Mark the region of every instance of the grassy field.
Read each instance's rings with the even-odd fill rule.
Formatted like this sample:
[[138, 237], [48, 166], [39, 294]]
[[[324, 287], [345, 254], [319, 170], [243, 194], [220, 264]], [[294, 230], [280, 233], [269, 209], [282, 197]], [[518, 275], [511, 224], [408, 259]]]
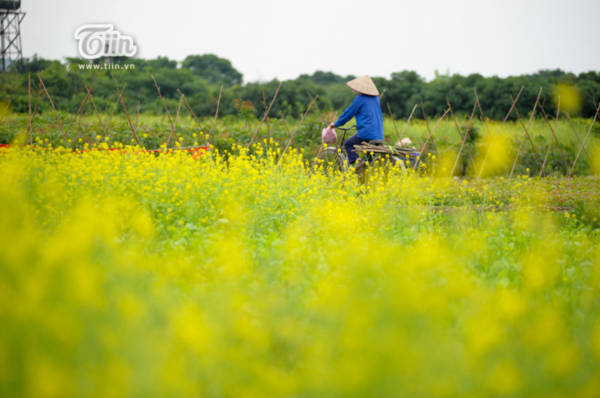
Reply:
[[[191, 397], [483, 397], [597, 397], [600, 392], [600, 180], [596, 175], [567, 178], [504, 178], [462, 179], [437, 176], [435, 168], [426, 176], [371, 169], [367, 184], [348, 174], [328, 177], [307, 169], [304, 155], [293, 149], [280, 160], [277, 146], [256, 145], [251, 152], [237, 148], [226, 159], [215, 151], [196, 159], [180, 151], [156, 156], [131, 148], [122, 152], [53, 150], [16, 147], [0, 152], [0, 350], [0, 397]], [[413, 126], [416, 136], [424, 132], [420, 123]], [[504, 155], [490, 155], [501, 163]]]
[[[335, 115], [327, 113], [307, 117], [302, 123], [294, 119], [267, 119], [263, 124], [254, 117], [233, 116], [196, 120], [186, 112], [178, 118], [174, 135], [168, 116], [144, 115], [132, 115], [130, 120], [121, 114], [84, 115], [79, 118], [71, 114], [61, 114], [59, 124], [52, 113], [35, 116], [29, 136], [29, 119], [27, 115], [15, 114], [0, 111], [0, 145], [15, 141], [30, 142], [40, 145], [64, 146], [71, 148], [81, 148], [105, 143], [110, 146], [121, 144], [138, 144], [146, 148], [159, 148], [170, 139], [169, 146], [197, 146], [209, 143], [221, 151], [231, 150], [236, 144], [247, 145], [254, 136], [254, 142], [271, 138], [284, 147], [293, 135], [292, 146], [303, 149], [304, 158], [308, 160], [318, 154], [321, 144], [320, 139], [321, 129], [333, 119]], [[479, 169], [479, 161], [488, 151], [495, 153], [504, 152], [507, 158], [514, 159], [521, 146], [519, 159], [515, 168], [516, 174], [538, 175], [544, 159], [548, 153], [544, 171], [546, 175], [566, 175], [573, 165], [583, 141], [589, 131], [585, 149], [580, 155], [572, 173], [583, 175], [593, 174], [595, 154], [600, 146], [600, 123], [595, 123], [590, 131], [590, 119], [569, 119], [562, 117], [558, 122], [547, 122], [542, 119], [534, 119], [529, 127], [527, 122], [510, 121], [505, 124], [492, 120], [476, 120], [469, 129], [469, 135], [461, 154], [460, 166], [455, 171], [456, 175], [477, 174], [470, 169]], [[461, 146], [462, 136], [469, 125], [466, 117], [444, 120], [438, 124], [428, 145], [428, 151], [440, 158], [455, 159]], [[437, 126], [435, 121], [413, 120], [407, 125], [405, 121], [396, 121], [385, 117], [384, 128], [386, 141], [392, 145], [400, 138], [409, 137], [418, 149], [425, 143], [430, 130]], [[494, 174], [509, 174], [512, 165], [508, 160], [504, 170], [494, 170]], [[135, 141], [132, 131], [132, 125], [138, 136]], [[528, 127], [529, 137], [525, 135], [524, 127]]]

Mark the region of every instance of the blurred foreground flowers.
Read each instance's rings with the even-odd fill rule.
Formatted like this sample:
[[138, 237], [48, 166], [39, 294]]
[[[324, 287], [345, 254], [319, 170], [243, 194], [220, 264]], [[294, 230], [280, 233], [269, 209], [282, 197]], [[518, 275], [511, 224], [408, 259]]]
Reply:
[[[12, 150], [0, 154], [0, 396], [7, 397], [179, 396], [234, 397], [347, 396], [599, 396], [600, 390], [600, 256], [598, 176], [571, 180], [516, 178], [466, 181], [375, 172], [364, 186], [348, 176], [327, 177], [307, 171], [299, 154], [293, 151], [278, 163], [276, 149], [266, 148], [252, 155], [240, 148], [226, 160], [216, 153], [196, 160], [182, 152], [158, 156], [147, 153], [94, 151], [76, 154], [38, 149]], [[487, 157], [483, 175], [506, 166], [501, 159]], [[504, 143], [489, 142], [490, 149]]]

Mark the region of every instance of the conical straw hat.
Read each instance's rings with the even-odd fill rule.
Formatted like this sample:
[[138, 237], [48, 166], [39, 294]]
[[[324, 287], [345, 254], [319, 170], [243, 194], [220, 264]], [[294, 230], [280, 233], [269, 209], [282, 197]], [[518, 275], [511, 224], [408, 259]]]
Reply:
[[368, 75], [364, 75], [347, 82], [346, 84], [351, 88], [361, 93], [373, 96], [378, 96], [379, 92], [372, 80]]

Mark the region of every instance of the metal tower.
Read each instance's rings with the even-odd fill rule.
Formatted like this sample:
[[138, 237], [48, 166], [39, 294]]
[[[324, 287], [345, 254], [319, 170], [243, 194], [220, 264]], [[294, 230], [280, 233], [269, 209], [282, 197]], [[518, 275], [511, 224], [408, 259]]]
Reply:
[[0, 71], [4, 71], [8, 70], [11, 64], [16, 61], [22, 59], [22, 47], [20, 29], [20, 24], [25, 16], [25, 12], [21, 11], [21, 0], [0, 0]]

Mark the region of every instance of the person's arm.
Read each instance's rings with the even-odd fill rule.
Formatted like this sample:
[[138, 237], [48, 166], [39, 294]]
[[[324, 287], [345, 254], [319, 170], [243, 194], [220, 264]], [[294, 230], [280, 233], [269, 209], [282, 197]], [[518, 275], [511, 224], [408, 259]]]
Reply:
[[350, 105], [343, 112], [335, 123], [333, 123], [332, 127], [336, 127], [344, 125], [347, 122], [353, 117], [355, 116], [359, 109], [361, 104], [360, 105], [359, 96], [356, 96]]

